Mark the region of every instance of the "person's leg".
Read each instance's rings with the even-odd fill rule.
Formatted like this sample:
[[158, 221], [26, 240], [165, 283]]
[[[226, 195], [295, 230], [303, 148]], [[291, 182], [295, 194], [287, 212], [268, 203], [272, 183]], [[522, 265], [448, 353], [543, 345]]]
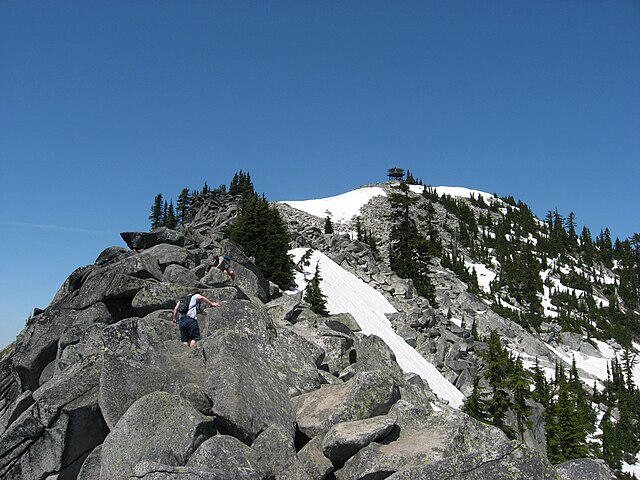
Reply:
[[195, 348], [197, 344], [196, 340], [192, 340], [194, 339], [190, 340], [188, 344], [189, 348]]

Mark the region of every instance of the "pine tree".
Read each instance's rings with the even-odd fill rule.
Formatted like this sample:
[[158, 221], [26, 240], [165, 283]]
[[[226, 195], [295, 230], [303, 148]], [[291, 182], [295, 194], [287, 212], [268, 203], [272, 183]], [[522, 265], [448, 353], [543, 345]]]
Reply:
[[154, 202], [151, 208], [151, 212], [149, 218], [151, 221], [151, 228], [152, 230], [162, 225], [163, 219], [163, 197], [160, 193], [155, 196]]
[[491, 330], [489, 337], [486, 341], [488, 345], [488, 351], [481, 355], [486, 362], [485, 374], [492, 392], [492, 396], [489, 402], [488, 410], [491, 422], [495, 426], [503, 430], [510, 438], [514, 438], [515, 433], [505, 422], [506, 414], [512, 405], [507, 390], [511, 373], [511, 366], [508, 352], [502, 346], [501, 338], [496, 330]]
[[312, 311], [319, 315], [325, 317], [329, 315], [329, 313], [326, 308], [326, 297], [322, 292], [320, 286], [321, 279], [319, 268], [319, 264], [317, 262], [314, 275], [307, 285], [305, 292], [304, 300], [311, 305]]
[[472, 391], [465, 401], [461, 409], [465, 413], [476, 419], [486, 423], [488, 420], [488, 414], [486, 410], [484, 399], [486, 395], [481, 389], [479, 385], [479, 377], [475, 376]]
[[324, 228], [324, 233], [327, 234], [333, 234], [334, 232], [334, 228], [330, 216], [327, 215], [325, 219]]
[[415, 223], [410, 214], [410, 206], [418, 200], [409, 197], [409, 188], [404, 182], [398, 187], [399, 191], [392, 193], [389, 197], [392, 210], [390, 218], [393, 223], [389, 236], [390, 244], [389, 248], [390, 264], [391, 268], [399, 277], [412, 279], [418, 294], [427, 298], [433, 305], [437, 305], [434, 285], [429, 275], [430, 271], [430, 246], [428, 241], [419, 233]]
[[528, 417], [531, 412], [531, 407], [527, 405], [526, 401], [530, 396], [530, 391], [529, 387], [531, 382], [527, 373], [524, 368], [521, 358], [518, 356], [513, 362], [513, 367], [511, 372], [510, 385], [513, 397], [513, 403], [512, 408], [515, 413], [518, 433], [520, 436], [520, 441], [524, 443], [524, 432], [531, 426]]
[[177, 220], [174, 209], [173, 203], [171, 200], [168, 208], [166, 220], [165, 225], [166, 226], [171, 229], [175, 229], [177, 225]]
[[256, 265], [262, 272], [266, 279], [271, 281], [283, 289], [288, 289], [294, 285], [294, 278], [293, 274], [294, 264], [288, 253], [290, 238], [287, 228], [277, 209], [271, 206], [264, 196], [260, 197], [253, 195], [247, 198], [242, 206], [236, 223], [229, 228], [228, 232], [232, 240], [241, 245], [247, 255], [254, 257]]
[[179, 224], [184, 224], [191, 204], [192, 198], [190, 195], [188, 188], [184, 188], [181, 192], [178, 198], [176, 207], [177, 213], [177, 220]]

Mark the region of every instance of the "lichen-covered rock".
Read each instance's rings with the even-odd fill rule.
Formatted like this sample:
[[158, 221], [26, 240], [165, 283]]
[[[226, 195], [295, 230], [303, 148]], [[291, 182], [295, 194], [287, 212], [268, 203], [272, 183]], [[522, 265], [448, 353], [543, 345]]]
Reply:
[[120, 480], [133, 475], [134, 469], [138, 463], [145, 460], [173, 466], [185, 465], [190, 457], [203, 442], [215, 433], [213, 417], [207, 417], [198, 412], [185, 400], [176, 395], [163, 392], [154, 392], [139, 399], [131, 406], [114, 427], [103, 443], [101, 455], [101, 480]]
[[[543, 455], [515, 442], [503, 442], [474, 452], [451, 455], [441, 459], [404, 469], [387, 477], [390, 480], [440, 480], [444, 478], [452, 478], [463, 480], [557, 480], [554, 469]], [[577, 480], [589, 477], [571, 477]]]
[[212, 410], [226, 430], [247, 444], [251, 444], [258, 435], [270, 426], [277, 425], [292, 434], [294, 430], [295, 416], [285, 383], [281, 378], [276, 366], [263, 355], [264, 348], [270, 348], [262, 342], [267, 338], [248, 332], [227, 331], [205, 339], [202, 343], [208, 365], [212, 365], [207, 370], [205, 385], [205, 390], [212, 401]]
[[555, 466], [557, 474], [561, 480], [587, 479], [594, 480], [614, 480], [616, 477], [603, 460], [589, 459], [585, 458], [568, 461]]
[[276, 424], [269, 427], [256, 438], [251, 446], [252, 456], [259, 467], [259, 471], [264, 472], [271, 476], [275, 476], [277, 472], [282, 472], [293, 463], [296, 457], [296, 450], [294, 440], [294, 435], [288, 430]]
[[277, 480], [303, 480], [316, 479], [321, 480], [327, 477], [334, 469], [330, 460], [323, 454], [322, 447], [322, 435], [308, 442], [298, 453], [293, 463], [285, 470], [277, 476]]
[[216, 435], [203, 442], [189, 459], [186, 465], [188, 467], [198, 467], [206, 470], [223, 471], [227, 473], [230, 478], [259, 480], [267, 477], [267, 473], [259, 472], [259, 466], [252, 457], [252, 452], [251, 448], [232, 436], [224, 435]]
[[394, 416], [384, 415], [366, 419], [340, 423], [333, 426], [324, 437], [322, 444], [322, 448], [324, 455], [332, 461], [334, 465], [341, 466], [346, 460], [354, 455], [359, 450], [372, 442], [380, 441], [388, 435], [396, 424]]
[[299, 430], [310, 438], [326, 433], [333, 425], [343, 422], [363, 419], [386, 414], [394, 403], [399, 399], [399, 390], [392, 380], [379, 372], [362, 372], [346, 383], [338, 385], [324, 385], [318, 390], [293, 398], [297, 421]]
[[185, 242], [185, 236], [181, 232], [165, 227], [160, 227], [148, 232], [122, 232], [120, 235], [127, 245], [127, 246], [133, 250], [148, 249], [151, 247], [161, 244], [169, 244], [181, 246], [184, 246]]

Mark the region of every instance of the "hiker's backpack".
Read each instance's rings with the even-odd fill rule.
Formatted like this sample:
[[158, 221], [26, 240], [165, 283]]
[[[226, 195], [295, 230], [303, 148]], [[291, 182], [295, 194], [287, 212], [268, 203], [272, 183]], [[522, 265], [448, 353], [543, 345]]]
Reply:
[[190, 294], [187, 294], [180, 299], [178, 306], [178, 312], [181, 314], [186, 315], [188, 312], [192, 296], [194, 295]]
[[223, 259], [222, 267], [225, 269], [229, 269], [231, 265], [230, 263], [232, 259], [231, 257], [225, 255], [222, 257]]

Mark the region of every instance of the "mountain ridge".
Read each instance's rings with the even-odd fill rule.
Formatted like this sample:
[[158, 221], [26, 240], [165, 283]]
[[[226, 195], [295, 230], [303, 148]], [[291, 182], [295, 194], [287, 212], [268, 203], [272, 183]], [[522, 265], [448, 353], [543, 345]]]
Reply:
[[[504, 432], [514, 431], [517, 440], [485, 421], [480, 422], [446, 404], [457, 404], [429, 384], [430, 376], [403, 372], [399, 364], [403, 354], [389, 348], [380, 337], [363, 332], [366, 322], [355, 313], [333, 311], [328, 318], [317, 314], [303, 300], [303, 284], [288, 294], [266, 281], [254, 263], [224, 232], [237, 219], [239, 198], [214, 190], [198, 198], [187, 222], [172, 230], [163, 226], [150, 232], [128, 232], [121, 234], [129, 248], [109, 247], [98, 256], [95, 263], [72, 272], [48, 308], [35, 314], [18, 338], [16, 348], [0, 361], [0, 473], [6, 478], [149, 478], [364, 478], [370, 474], [399, 478], [437, 478], [444, 471], [485, 478], [504, 478], [506, 472], [519, 472], [520, 478], [584, 478], [584, 466], [593, 478], [613, 478], [601, 461], [573, 459], [553, 467], [547, 459], [542, 403], [533, 401], [527, 414], [533, 424], [520, 432], [516, 407], [505, 416]], [[291, 234], [291, 245], [300, 254], [314, 248], [331, 263], [323, 263], [329, 281], [337, 282], [328, 266], [352, 275], [394, 305], [385, 318], [403, 348], [410, 347], [438, 370], [438, 375], [473, 399], [477, 380], [491, 365], [486, 356], [495, 346], [504, 358], [504, 348], [551, 358], [552, 350], [526, 326], [500, 314], [464, 269], [459, 256], [448, 257], [450, 245], [465, 253], [461, 219], [471, 222], [468, 209], [432, 190], [423, 195], [411, 193], [417, 200], [410, 210], [420, 228], [441, 242], [442, 256], [432, 256], [430, 276], [435, 280], [435, 303], [417, 294], [413, 280], [397, 276], [389, 266], [389, 205], [387, 196], [372, 196], [361, 209], [360, 235], [369, 236], [368, 242], [358, 240], [358, 220], [331, 234], [324, 233], [325, 221], [282, 203], [275, 204]], [[221, 302], [222, 308], [203, 311], [200, 320], [204, 338], [198, 350], [183, 349], [169, 320], [175, 299], [194, 286]], [[214, 253], [231, 252], [238, 281], [232, 286], [225, 275], [211, 268]], [[594, 354], [595, 348], [576, 334], [567, 335], [561, 329], [544, 332], [550, 340], [570, 340], [575, 349]], [[499, 199], [496, 212], [470, 197], [478, 206], [472, 217], [514, 215], [507, 201]], [[174, 434], [168, 447], [160, 425], [169, 425]], [[506, 346], [491, 344], [490, 336], [499, 330]], [[526, 292], [511, 291], [508, 284], [502, 287], [509, 301]], [[190, 416], [194, 423], [178, 427], [181, 414]], [[483, 459], [471, 468], [461, 459]], [[494, 462], [492, 471], [483, 470], [485, 462]], [[447, 228], [454, 217], [460, 229]], [[132, 431], [148, 432], [134, 439]]]

